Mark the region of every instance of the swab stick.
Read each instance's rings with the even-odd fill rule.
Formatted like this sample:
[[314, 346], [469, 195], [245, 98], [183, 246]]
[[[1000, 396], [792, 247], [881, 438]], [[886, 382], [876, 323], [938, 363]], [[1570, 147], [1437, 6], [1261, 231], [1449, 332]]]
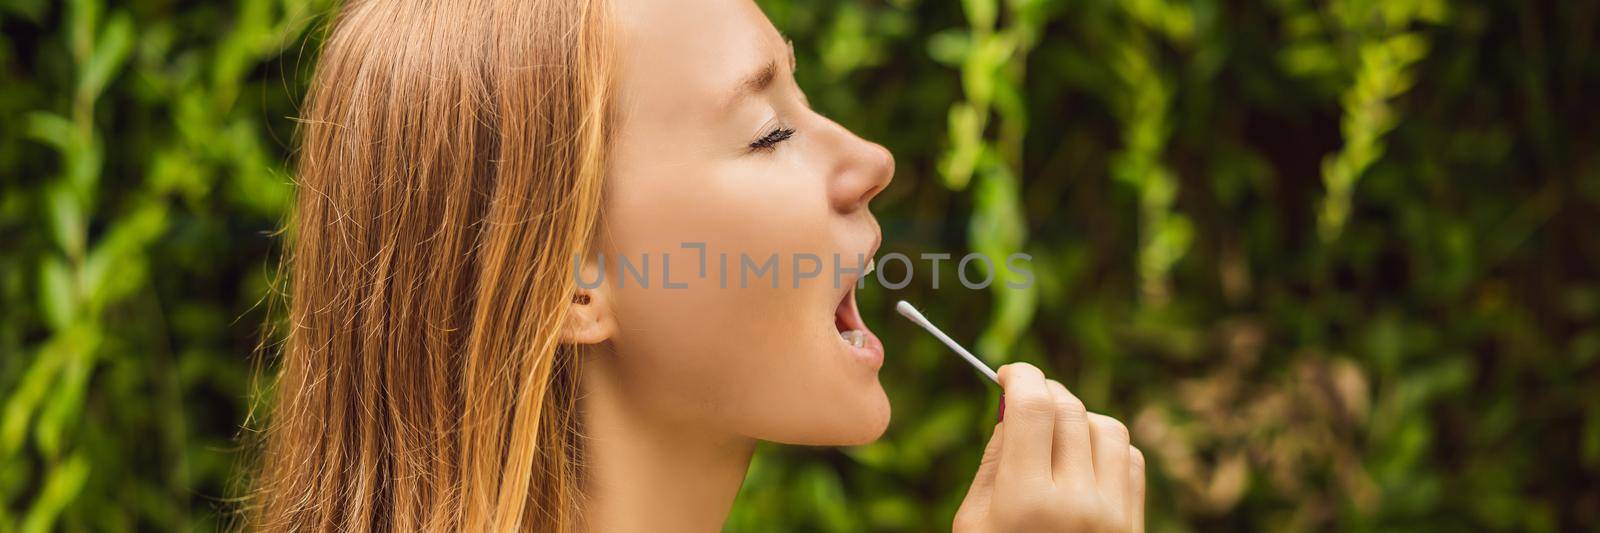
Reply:
[[992, 381], [998, 384], [997, 373], [974, 355], [954, 341], [927, 319], [909, 303], [903, 300], [898, 302], [896, 309], [901, 314], [928, 331], [964, 359], [977, 370]]

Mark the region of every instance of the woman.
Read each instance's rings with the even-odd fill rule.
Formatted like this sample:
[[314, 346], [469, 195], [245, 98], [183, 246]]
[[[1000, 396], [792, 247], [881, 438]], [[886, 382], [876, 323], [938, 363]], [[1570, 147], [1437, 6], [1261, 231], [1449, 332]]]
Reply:
[[[248, 520], [256, 530], [707, 531], [721, 528], [757, 441], [843, 446], [873, 441], [887, 426], [890, 408], [876, 375], [884, 349], [860, 321], [851, 288], [864, 269], [804, 279], [729, 281], [693, 259], [808, 254], [871, 257], [880, 235], [866, 204], [892, 179], [889, 153], [812, 111], [792, 78], [793, 56], [786, 43], [750, 0], [457, 0], [393, 2], [350, 0], [333, 23], [304, 109], [296, 232], [291, 257], [290, 325]], [[1088, 413], [1070, 392], [1029, 365], [1002, 368], [1007, 417], [997, 426], [953, 527], [961, 531], [1142, 530], [1143, 461], [1116, 420]], [[658, 267], [644, 280], [627, 275], [650, 255]]]

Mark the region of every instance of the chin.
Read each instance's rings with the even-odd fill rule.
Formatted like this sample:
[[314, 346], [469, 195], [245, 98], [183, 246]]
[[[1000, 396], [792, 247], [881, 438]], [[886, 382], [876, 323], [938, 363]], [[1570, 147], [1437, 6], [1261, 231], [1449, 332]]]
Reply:
[[864, 405], [845, 411], [852, 415], [843, 423], [841, 429], [830, 441], [821, 444], [835, 446], [852, 446], [868, 444], [877, 441], [885, 433], [891, 418], [891, 407], [886, 395], [881, 386], [875, 386], [869, 397], [865, 399]]
[[880, 438], [886, 430], [890, 419], [890, 405], [883, 388], [875, 383], [871, 388], [843, 396], [835, 396], [841, 401], [827, 402], [810, 402], [804, 410], [791, 412], [778, 418], [763, 417], [765, 427], [744, 434], [758, 439], [781, 444], [811, 446], [850, 446], [868, 444]]

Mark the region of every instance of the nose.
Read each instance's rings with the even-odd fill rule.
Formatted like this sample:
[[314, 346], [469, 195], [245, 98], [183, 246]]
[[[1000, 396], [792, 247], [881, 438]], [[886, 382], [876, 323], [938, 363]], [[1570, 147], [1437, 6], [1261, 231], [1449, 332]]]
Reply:
[[883, 146], [860, 138], [841, 126], [833, 124], [839, 135], [839, 155], [829, 188], [830, 202], [836, 211], [846, 214], [865, 209], [868, 203], [892, 181], [895, 165], [892, 153]]

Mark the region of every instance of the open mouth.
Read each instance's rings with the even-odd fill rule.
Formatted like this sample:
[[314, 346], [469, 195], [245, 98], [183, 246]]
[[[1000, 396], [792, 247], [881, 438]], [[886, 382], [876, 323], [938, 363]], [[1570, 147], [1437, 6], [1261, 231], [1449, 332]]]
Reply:
[[862, 321], [854, 297], [854, 288], [847, 292], [835, 311], [834, 323], [836, 328], [844, 341], [856, 348], [862, 348], [866, 346], [869, 333]]
[[[855, 291], [853, 283], [851, 288], [845, 292], [835, 311], [834, 321], [835, 326], [841, 337], [846, 343], [856, 348], [865, 348], [874, 340], [869, 329], [865, 325], [861, 318], [855, 299]], [[870, 259], [862, 274], [864, 276], [871, 273], [874, 266]]]

